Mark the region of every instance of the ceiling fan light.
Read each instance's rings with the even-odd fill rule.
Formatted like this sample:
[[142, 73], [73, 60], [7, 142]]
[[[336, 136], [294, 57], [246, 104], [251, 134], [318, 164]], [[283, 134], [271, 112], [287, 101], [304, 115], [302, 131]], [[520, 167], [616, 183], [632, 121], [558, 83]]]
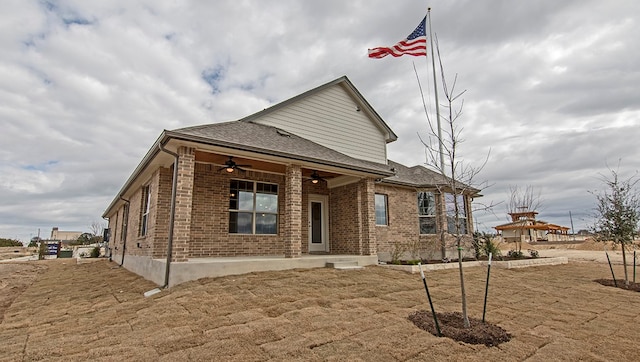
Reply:
[[226, 170], [225, 171], [229, 173], [233, 173], [234, 171], [234, 167], [228, 167], [224, 169]]
[[320, 181], [316, 178], [313, 178], [311, 181], [311, 183], [316, 184]]

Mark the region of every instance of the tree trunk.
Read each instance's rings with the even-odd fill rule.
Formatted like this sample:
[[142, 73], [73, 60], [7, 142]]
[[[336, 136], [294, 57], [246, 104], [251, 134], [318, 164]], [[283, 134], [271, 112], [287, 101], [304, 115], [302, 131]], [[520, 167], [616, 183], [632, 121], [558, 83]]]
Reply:
[[470, 324], [467, 313], [466, 296], [466, 292], [464, 283], [464, 279], [462, 263], [462, 255], [461, 238], [459, 234], [456, 237], [456, 243], [458, 251], [458, 259], [460, 279], [461, 291], [462, 299], [462, 310], [464, 327], [469, 329]]
[[628, 290], [629, 286], [629, 282], [627, 269], [627, 265], [625, 248], [625, 244], [623, 241], [621, 244], [622, 249], [623, 263], [624, 274], [625, 282], [625, 286]]

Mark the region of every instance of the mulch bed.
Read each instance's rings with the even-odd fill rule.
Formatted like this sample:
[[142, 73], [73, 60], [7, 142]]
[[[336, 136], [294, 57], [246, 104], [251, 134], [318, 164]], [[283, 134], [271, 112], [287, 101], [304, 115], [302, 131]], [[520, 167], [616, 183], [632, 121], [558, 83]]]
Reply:
[[[505, 331], [502, 327], [490, 323], [484, 322], [481, 319], [469, 318], [470, 328], [464, 328], [462, 314], [459, 312], [451, 313], [436, 313], [442, 336], [450, 338], [454, 340], [471, 344], [483, 344], [490, 347], [498, 345], [511, 339], [511, 335]], [[432, 313], [425, 310], [418, 310], [410, 314], [408, 318], [418, 327], [436, 336], [437, 332]]]
[[630, 281], [628, 287], [625, 286], [625, 281], [622, 279], [617, 279], [615, 284], [613, 279], [598, 279], [593, 281], [605, 286], [616, 287], [617, 282], [617, 288], [622, 289], [638, 292], [640, 292], [640, 283], [634, 283]]

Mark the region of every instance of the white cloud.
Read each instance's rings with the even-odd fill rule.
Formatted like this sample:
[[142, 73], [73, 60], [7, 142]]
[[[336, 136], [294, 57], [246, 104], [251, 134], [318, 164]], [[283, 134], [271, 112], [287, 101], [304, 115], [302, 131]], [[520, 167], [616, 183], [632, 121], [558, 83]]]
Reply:
[[[350, 1], [327, 0], [322, 2], [229, 0], [212, 2], [136, 1], [88, 2], [84, 1], [10, 2], [0, 3], [0, 141], [3, 147], [0, 151], [0, 236], [27, 238], [40, 228], [49, 230], [53, 226], [84, 230], [100, 214], [162, 130], [237, 119], [343, 75], [348, 76], [401, 139], [389, 147], [389, 157], [412, 166], [426, 161], [416, 133], [426, 134], [426, 123], [411, 61], [415, 63], [427, 96], [433, 83], [424, 58], [371, 60], [366, 57], [366, 48], [396, 43], [413, 29], [425, 10], [424, 2]], [[585, 213], [593, 199], [586, 191], [598, 187], [597, 174], [622, 157], [624, 170], [638, 170], [639, 109], [640, 46], [637, 2], [557, 1], [518, 2], [457, 0], [433, 5], [433, 26], [438, 36], [448, 80], [458, 73], [458, 88], [465, 92], [463, 158], [477, 164], [491, 147], [491, 158], [480, 176], [494, 185], [483, 192], [485, 201], [503, 201], [510, 184], [530, 184], [540, 188], [547, 202], [540, 218], [566, 225], [568, 212]], [[496, 216], [479, 214], [476, 218], [485, 229], [496, 224]], [[500, 222], [505, 220], [503, 210], [496, 210]], [[581, 229], [585, 221], [573, 221]]]

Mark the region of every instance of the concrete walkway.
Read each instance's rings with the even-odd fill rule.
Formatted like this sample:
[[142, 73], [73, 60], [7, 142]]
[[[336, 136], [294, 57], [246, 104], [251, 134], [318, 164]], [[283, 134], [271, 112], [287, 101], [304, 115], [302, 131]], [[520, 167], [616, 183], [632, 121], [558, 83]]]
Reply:
[[[570, 261], [585, 262], [607, 263], [607, 257], [604, 250], [597, 251], [585, 250], [561, 249], [543, 249], [538, 251], [541, 257], [551, 257], [566, 256]], [[609, 257], [611, 260], [612, 264], [621, 265], [623, 262], [622, 252], [619, 250], [608, 250]], [[633, 265], [633, 252], [627, 252], [627, 261], [628, 265]], [[522, 251], [526, 254], [528, 252]]]

